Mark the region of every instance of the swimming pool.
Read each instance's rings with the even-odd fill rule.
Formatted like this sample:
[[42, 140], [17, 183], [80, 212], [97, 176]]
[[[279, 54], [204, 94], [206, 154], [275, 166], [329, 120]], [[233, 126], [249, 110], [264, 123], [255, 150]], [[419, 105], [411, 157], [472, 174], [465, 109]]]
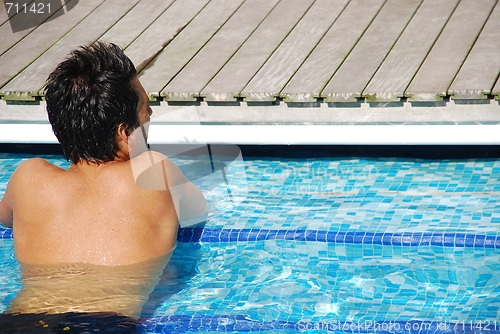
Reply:
[[[279, 333], [306, 332], [385, 333], [500, 333], [500, 181], [500, 160], [491, 158], [434, 160], [401, 158], [306, 157], [244, 157], [244, 166], [229, 166], [223, 158], [202, 164], [208, 156], [174, 158], [181, 168], [203, 191], [209, 202], [209, 216], [204, 226], [180, 229], [178, 246], [158, 285], [143, 310], [141, 322], [149, 333], [210, 332], [244, 332], [257, 331]], [[0, 311], [4, 310], [20, 287], [19, 274], [9, 230], [1, 230]], [[27, 154], [0, 154], [0, 193], [4, 192], [9, 175]], [[64, 167], [67, 163], [59, 156], [45, 156], [52, 162]], [[211, 163], [216, 172], [207, 173], [205, 166]]]

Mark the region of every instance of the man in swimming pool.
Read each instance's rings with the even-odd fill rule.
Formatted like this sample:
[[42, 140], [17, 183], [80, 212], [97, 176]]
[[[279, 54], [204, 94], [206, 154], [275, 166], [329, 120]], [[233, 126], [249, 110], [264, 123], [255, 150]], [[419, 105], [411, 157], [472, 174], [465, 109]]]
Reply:
[[152, 114], [147, 95], [136, 75], [136, 69], [130, 60], [117, 45], [98, 42], [73, 51], [49, 76], [45, 90], [49, 120], [71, 166], [68, 170], [63, 170], [42, 159], [36, 158], [23, 162], [12, 175], [0, 204], [0, 223], [13, 228], [16, 257], [22, 263], [39, 265], [69, 263], [81, 263], [110, 266], [136, 264], [162, 256], [175, 247], [179, 218], [196, 216], [206, 211], [207, 204], [201, 192], [185, 178], [176, 165], [162, 154], [145, 150], [148, 123]]

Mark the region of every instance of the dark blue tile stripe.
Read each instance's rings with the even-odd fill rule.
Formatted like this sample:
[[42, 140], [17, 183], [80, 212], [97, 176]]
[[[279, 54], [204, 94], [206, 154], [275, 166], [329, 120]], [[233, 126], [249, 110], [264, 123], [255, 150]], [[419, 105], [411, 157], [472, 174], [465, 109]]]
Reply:
[[362, 232], [339, 232], [329, 231], [305, 230], [237, 229], [198, 228], [180, 228], [177, 240], [180, 242], [209, 242], [213, 243], [222, 242], [244, 242], [268, 240], [288, 240], [318, 242], [360, 244], [371, 244], [397, 246], [410, 246], [429, 245], [447, 247], [470, 247], [493, 248], [500, 248], [500, 237], [494, 236], [479, 235], [463, 233], [424, 232], [384, 233]]
[[[300, 241], [354, 244], [369, 244], [399, 246], [412, 246], [427, 245], [447, 247], [469, 247], [492, 248], [500, 248], [500, 237], [461, 233], [453, 233], [431, 232], [427, 233], [417, 232], [391, 233], [387, 232], [383, 233], [363, 232], [342, 232], [311, 230], [279, 230], [257, 229], [230, 229], [208, 228], [184, 228], [179, 230], [177, 238], [178, 242], [207, 242], [211, 243], [230, 242], [247, 242], [269, 240], [291, 240]], [[11, 229], [0, 228], [0, 239], [10, 239], [14, 237]]]
[[262, 322], [249, 319], [243, 315], [225, 316], [172, 315], [152, 317], [139, 320], [147, 332], [158, 333], [217, 332], [253, 332], [283, 330], [298, 331], [307, 331], [337, 332], [346, 333], [415, 334], [477, 334], [481, 333], [500, 334], [500, 330], [495, 322], [470, 323], [452, 323], [428, 321], [379, 321], [347, 322], [332, 321], [324, 322], [307, 322], [301, 321], [297, 322], [281, 321]]
[[9, 239], [13, 238], [12, 229], [6, 228], [4, 228], [0, 227], [0, 239]]

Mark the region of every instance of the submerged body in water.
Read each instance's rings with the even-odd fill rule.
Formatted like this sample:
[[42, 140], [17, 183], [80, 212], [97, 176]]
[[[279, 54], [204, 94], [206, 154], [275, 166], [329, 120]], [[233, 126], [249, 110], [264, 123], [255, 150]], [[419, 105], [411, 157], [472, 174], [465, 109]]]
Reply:
[[134, 65], [117, 45], [99, 42], [72, 51], [64, 61], [49, 75], [45, 91], [48, 117], [55, 135], [62, 146], [65, 158], [72, 163], [68, 169], [59, 168], [42, 159], [30, 159], [22, 163], [12, 174], [0, 203], [0, 223], [13, 229], [16, 258], [21, 263], [22, 277], [22, 288], [9, 307], [7, 314], [59, 314], [108, 312], [138, 319], [142, 308], [159, 279], [175, 245], [179, 221], [197, 216], [206, 211], [207, 203], [202, 193], [185, 177], [177, 166], [161, 153], [147, 150], [147, 135], [152, 113], [148, 95], [138, 79]]
[[173, 252], [173, 250], [164, 255], [144, 262], [129, 265], [109, 266], [79, 263], [72, 263], [52, 265], [40, 265], [21, 263], [22, 283], [22, 288], [12, 301], [6, 313], [24, 314], [29, 313], [45, 313], [49, 314], [75, 312], [81, 313], [112, 312], [135, 319], [139, 318], [142, 308], [157, 284], [161, 275]]

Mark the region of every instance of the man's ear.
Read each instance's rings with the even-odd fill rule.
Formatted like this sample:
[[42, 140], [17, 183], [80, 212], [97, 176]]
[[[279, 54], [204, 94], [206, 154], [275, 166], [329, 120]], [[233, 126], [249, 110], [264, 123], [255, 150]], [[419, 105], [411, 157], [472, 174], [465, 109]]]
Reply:
[[129, 135], [127, 128], [124, 124], [120, 124], [120, 125], [117, 130], [117, 134], [118, 140], [125, 141], [123, 142], [128, 143], [128, 139]]

